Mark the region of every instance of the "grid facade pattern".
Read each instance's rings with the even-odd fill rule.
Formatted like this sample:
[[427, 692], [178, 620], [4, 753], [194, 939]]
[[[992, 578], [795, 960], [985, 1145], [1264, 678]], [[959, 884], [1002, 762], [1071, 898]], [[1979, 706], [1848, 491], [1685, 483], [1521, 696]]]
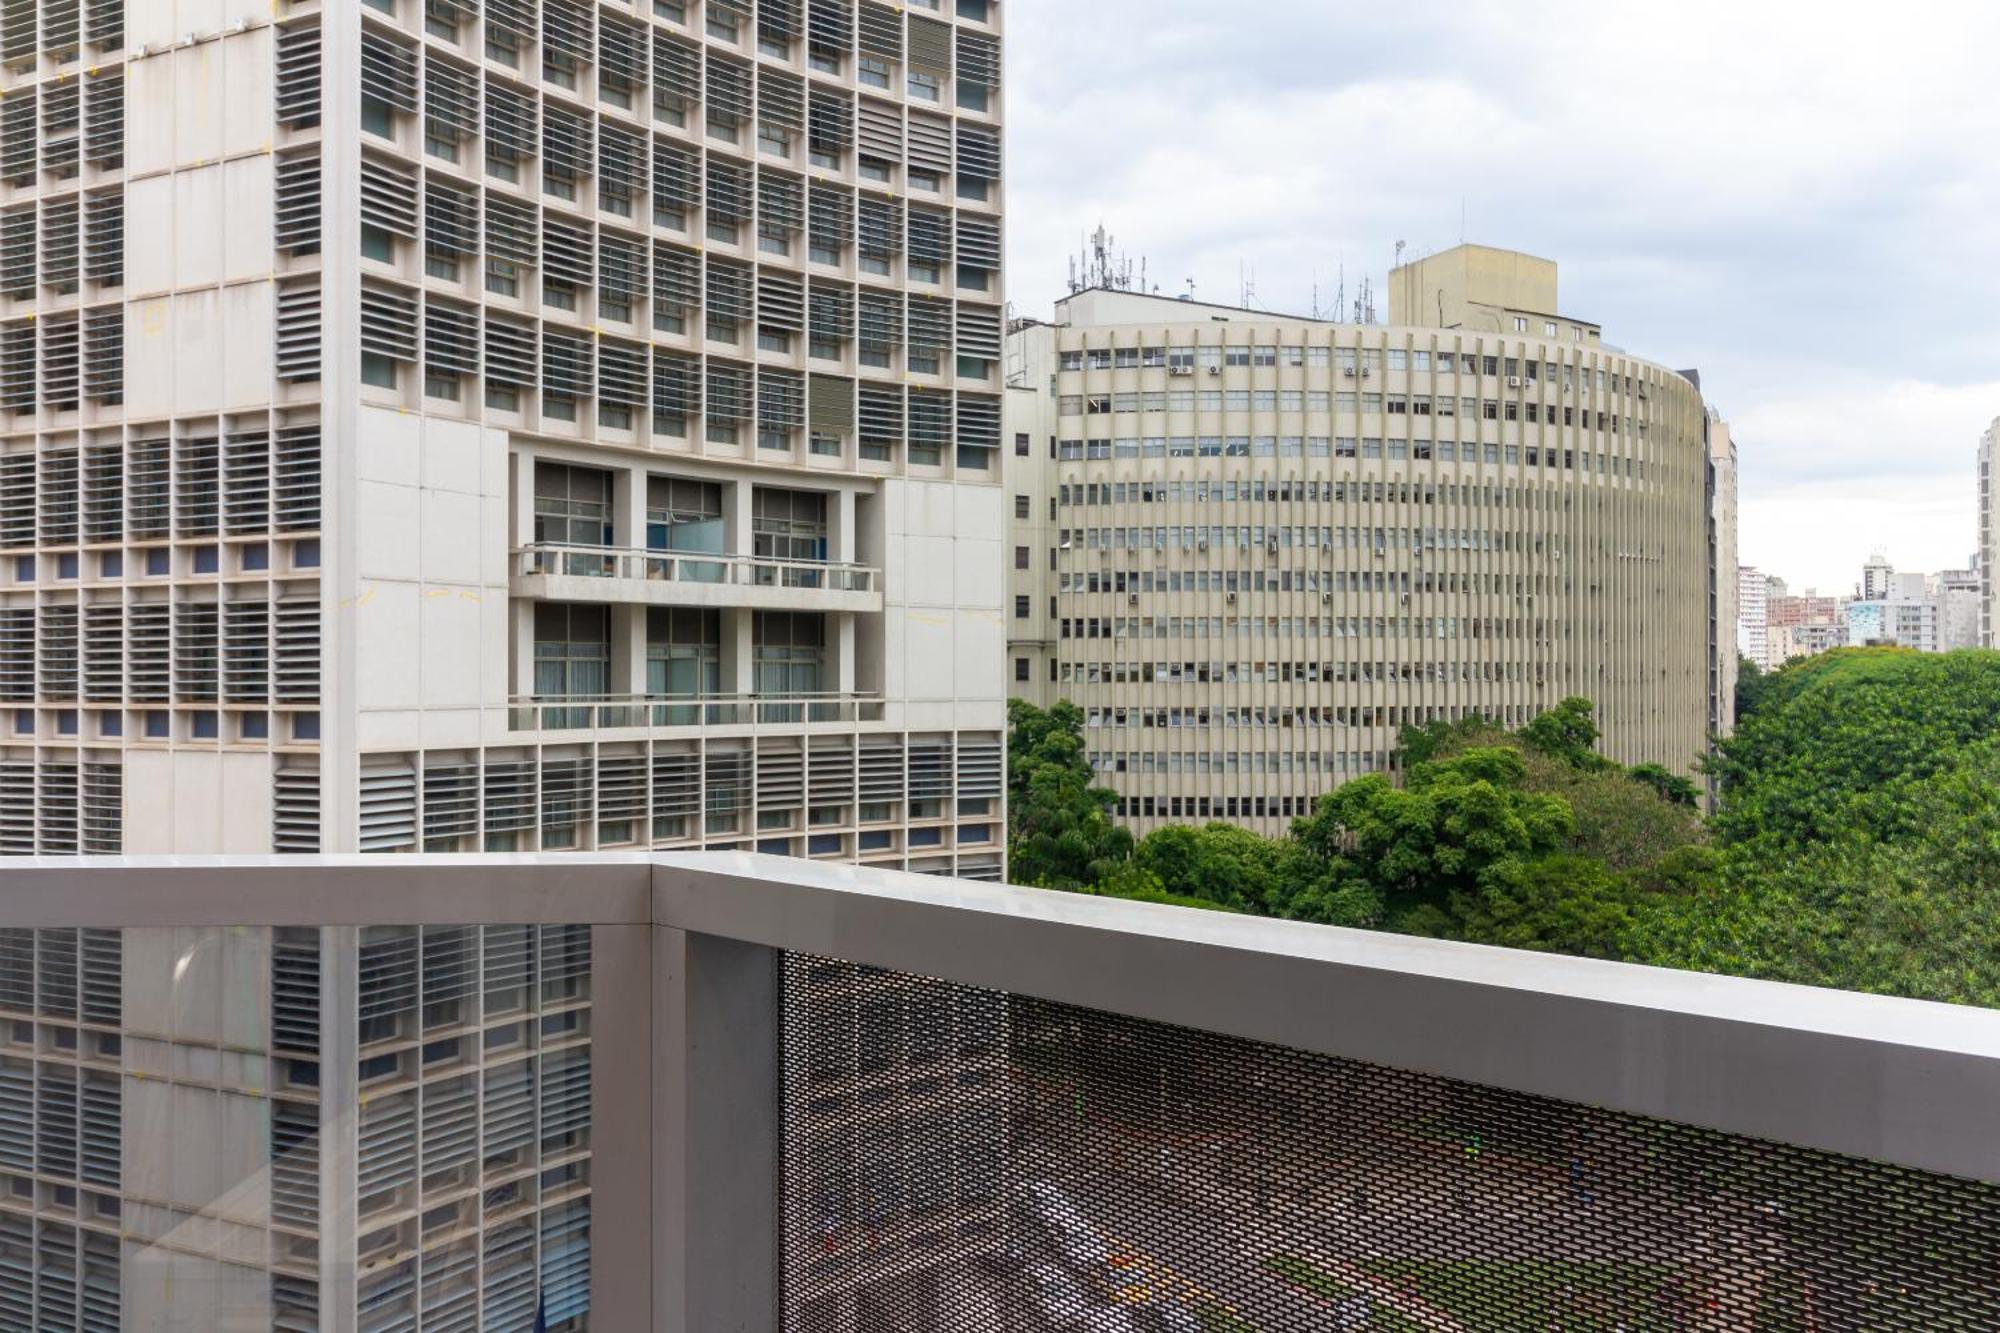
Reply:
[[[1022, 359], [1054, 363], [1009, 405], [1026, 420], [1045, 384], [1056, 396], [1053, 439], [1009, 464], [1052, 494], [1052, 548], [1017, 547], [1016, 600], [1016, 691], [1082, 706], [1091, 760], [1135, 826], [1217, 817], [1277, 832], [1340, 781], [1390, 765], [1401, 726], [1480, 713], [1515, 727], [1569, 694], [1593, 699], [1611, 756], [1685, 770], [1706, 744], [1710, 711], [1707, 580], [1689, 575], [1710, 565], [1705, 414], [1697, 390], [1681, 375], [1587, 344], [1454, 331], [1281, 321], [1251, 311], [1193, 325], [1164, 301], [1148, 301], [1161, 321], [1029, 327], [1014, 336], [1045, 344]], [[1031, 503], [1027, 534], [1045, 522]]]
[[418, 765], [374, 763], [362, 769], [361, 851], [569, 850], [654, 847], [752, 850], [987, 880], [1002, 878], [1003, 757], [1000, 742], [986, 734], [836, 733], [830, 734], [613, 741], [516, 749], [426, 753]]
[[[351, 1326], [367, 1329], [586, 1329], [590, 1305], [591, 931], [586, 926], [582, 925], [231, 929], [0, 929], [0, 1322], [9, 1328], [115, 1330], [179, 1321], [191, 1327], [257, 1326], [302, 1333], [321, 1328], [329, 1265], [360, 1264]], [[343, 1024], [342, 1049], [358, 1051], [351, 1102], [331, 1104], [322, 1095], [327, 1054]], [[352, 1180], [323, 1180], [323, 1127], [352, 1129], [357, 1147]], [[321, 1204], [328, 1191], [354, 1199], [355, 1234], [329, 1234]], [[345, 950], [359, 983], [343, 996], [328, 989]]]
[[[812, 1333], [883, 1327], [923, 1330], [1091, 1329], [1132, 1333], [1300, 1333], [1363, 1328], [1467, 1330], [1986, 1329], [2000, 1294], [2000, 1196], [1994, 1186], [1539, 1097], [904, 975], [794, 957], [786, 976], [839, 979], [840, 989], [793, 986], [784, 1003], [790, 1086], [785, 1184], [788, 1327]], [[1005, 1055], [960, 1059], [965, 1012], [1004, 1037]], [[853, 1140], [871, 1145], [857, 1173], [844, 1148]], [[849, 1007], [836, 1021], [827, 1008], [834, 993]]]

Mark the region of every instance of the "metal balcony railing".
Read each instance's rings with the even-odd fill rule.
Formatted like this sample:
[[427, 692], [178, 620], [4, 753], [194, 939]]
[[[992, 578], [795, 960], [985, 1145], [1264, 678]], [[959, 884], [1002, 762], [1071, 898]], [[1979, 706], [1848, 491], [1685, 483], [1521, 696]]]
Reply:
[[840, 592], [865, 593], [880, 591], [880, 570], [870, 566], [837, 562], [792, 560], [765, 557], [542, 543], [514, 550], [516, 576], [560, 576]]
[[516, 731], [594, 731], [627, 728], [779, 726], [813, 723], [845, 723], [881, 721], [885, 703], [879, 694], [807, 693], [791, 695], [714, 695], [692, 696], [616, 695], [517, 696], [509, 700], [509, 728]]
[[813, 1333], [1333, 1333], [1338, 1330], [1899, 1333], [1994, 1329], [2000, 1304], [2000, 1013], [745, 854], [25, 860], [0, 873], [0, 1170], [36, 1183], [0, 1209], [0, 1306], [10, 1327], [153, 1327], [454, 1327]]

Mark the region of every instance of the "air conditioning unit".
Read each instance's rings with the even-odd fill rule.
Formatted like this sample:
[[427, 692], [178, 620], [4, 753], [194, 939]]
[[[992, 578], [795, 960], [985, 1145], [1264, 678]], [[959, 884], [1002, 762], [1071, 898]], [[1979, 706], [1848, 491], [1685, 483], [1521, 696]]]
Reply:
[[1193, 373], [1193, 367], [1185, 365], [1174, 365], [1169, 368], [1169, 376], [1191, 376]]
[[1128, 593], [1128, 605], [1134, 606], [1138, 605], [1139, 599], [1137, 593]]
[[1506, 380], [1507, 387], [1514, 388], [1518, 388], [1522, 386], [1522, 379], [1518, 376], [1509, 376]]
[[1321, 599], [1323, 604], [1329, 604], [1333, 601], [1331, 593], [1323, 593]]
[[1209, 365], [1206, 372], [1212, 376], [1221, 374], [1221, 367], [1218, 365]]
[[1345, 378], [1352, 378], [1356, 377], [1357, 371], [1355, 367], [1350, 365], [1343, 367], [1342, 373]]
[[1235, 604], [1238, 595], [1234, 592], [1230, 592], [1226, 594], [1226, 602], [1229, 604]]

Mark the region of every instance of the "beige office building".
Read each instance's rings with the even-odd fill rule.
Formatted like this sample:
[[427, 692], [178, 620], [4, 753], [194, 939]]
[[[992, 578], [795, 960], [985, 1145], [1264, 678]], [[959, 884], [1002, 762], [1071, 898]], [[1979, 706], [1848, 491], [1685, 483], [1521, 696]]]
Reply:
[[1392, 273], [1390, 325], [1347, 325], [1115, 290], [1081, 290], [1058, 304], [1053, 324], [1022, 323], [1010, 332], [1007, 485], [1015, 517], [1009, 610], [1012, 689], [1037, 702], [1068, 697], [1086, 710], [1089, 756], [1135, 828], [1214, 817], [1277, 833], [1319, 795], [1353, 776], [1389, 768], [1402, 725], [1482, 713], [1514, 726], [1570, 694], [1595, 700], [1609, 756], [1689, 771], [1726, 705], [1713, 616], [1716, 553], [1735, 544], [1710, 532], [1734, 510], [1715, 507], [1708, 415], [1691, 378], [1603, 344], [1598, 326], [1557, 314], [1555, 265], [1525, 256], [1465, 246]]

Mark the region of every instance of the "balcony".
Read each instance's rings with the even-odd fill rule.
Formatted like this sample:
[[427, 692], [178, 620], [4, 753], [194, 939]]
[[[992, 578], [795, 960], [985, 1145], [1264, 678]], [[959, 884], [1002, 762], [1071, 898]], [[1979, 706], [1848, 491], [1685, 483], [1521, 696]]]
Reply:
[[848, 724], [883, 721], [885, 706], [880, 694], [815, 693], [787, 695], [716, 695], [688, 696], [612, 695], [515, 696], [508, 703], [509, 730], [520, 732], [592, 732], [683, 727], [751, 729], [773, 727], [794, 731], [807, 724]]
[[645, 605], [752, 608], [833, 612], [880, 612], [884, 604], [881, 570], [863, 565], [749, 556], [537, 543], [514, 550], [509, 590], [516, 597], [535, 601], [635, 603]]
[[1331, 1333], [1335, 1330], [1871, 1330], [1989, 1329], [2000, 1303], [2000, 1013], [742, 854], [635, 855], [28, 860], [7, 870], [0, 945], [0, 1170], [31, 1184], [0, 1207], [0, 1305], [7, 1326], [135, 1328], [458, 1327], [812, 1333]]

